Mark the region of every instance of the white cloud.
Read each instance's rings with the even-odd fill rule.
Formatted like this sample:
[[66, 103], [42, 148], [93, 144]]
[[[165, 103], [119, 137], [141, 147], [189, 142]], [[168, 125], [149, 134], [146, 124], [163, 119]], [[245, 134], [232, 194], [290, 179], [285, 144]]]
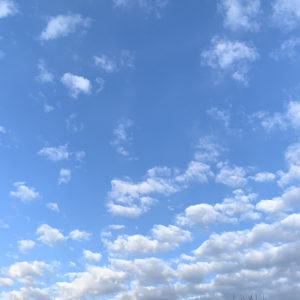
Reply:
[[122, 155], [128, 158], [130, 154], [127, 148], [130, 145], [132, 138], [129, 132], [128, 134], [129, 129], [134, 125], [133, 121], [129, 119], [127, 119], [120, 122], [113, 132], [114, 138], [111, 144], [115, 147], [117, 152]]
[[271, 182], [275, 180], [276, 176], [275, 174], [268, 172], [260, 172], [256, 174], [253, 176], [249, 178], [253, 179], [256, 182], [262, 182], [260, 183], [267, 182]]
[[220, 7], [223, 12], [225, 16], [224, 25], [229, 28], [235, 30], [240, 29], [249, 30], [253, 31], [258, 30], [259, 26], [257, 18], [260, 13], [260, 0], [220, 0]]
[[35, 246], [35, 242], [31, 240], [20, 240], [19, 242], [18, 240], [18, 245], [19, 251], [24, 252], [25, 252], [31, 249]]
[[174, 270], [164, 261], [160, 259], [151, 257], [151, 258], [140, 259], [136, 259], [132, 261], [117, 259], [113, 259], [111, 260], [114, 267], [123, 271], [129, 274], [135, 275], [135, 276], [139, 283], [144, 285], [155, 284], [159, 284], [166, 283], [176, 276]]
[[77, 161], [82, 162], [83, 162], [83, 161], [86, 156], [86, 155], [85, 151], [78, 151], [75, 153], [75, 157]]
[[2, 300], [50, 300], [54, 299], [52, 298], [48, 295], [47, 291], [38, 288], [28, 287], [24, 287], [17, 291], [18, 290], [16, 290], [8, 292], [3, 292], [5, 293], [0, 294]]
[[66, 237], [57, 229], [50, 226], [46, 224], [43, 224], [38, 228], [36, 233], [39, 235], [38, 240], [42, 241], [41, 242], [50, 246], [54, 246], [56, 244], [65, 240], [66, 240]]
[[109, 225], [109, 228], [115, 230], [120, 230], [125, 228], [125, 226], [123, 225], [112, 224], [114, 225]]
[[36, 278], [42, 276], [44, 272], [44, 270], [50, 269], [50, 266], [43, 262], [39, 261], [34, 261], [31, 263], [24, 261], [26, 262], [18, 262], [12, 265], [8, 268], [4, 270], [4, 273], [9, 276], [13, 278], [15, 278], [21, 282], [29, 285], [33, 285]]
[[96, 91], [96, 93], [100, 93], [104, 88], [105, 84], [105, 80], [103, 78], [99, 77], [95, 79], [96, 83], [97, 83], [98, 87]]
[[290, 101], [287, 106], [284, 112], [281, 113], [277, 112], [272, 115], [266, 112], [258, 112], [254, 114], [254, 118], [257, 118], [261, 120], [261, 124], [267, 132], [269, 132], [274, 129], [277, 128], [284, 130], [288, 129], [290, 127], [294, 128], [295, 130], [299, 130], [300, 128], [300, 102], [296, 101]]
[[274, 26], [278, 26], [284, 30], [284, 31], [288, 31], [296, 28], [300, 23], [300, 8], [299, 1], [297, 0], [273, 0], [272, 6], [273, 10], [273, 16]]
[[300, 207], [300, 188], [295, 187], [291, 187], [285, 191], [281, 197], [276, 197], [272, 199], [264, 200], [259, 201], [256, 206], [257, 210], [263, 211], [263, 212], [271, 214], [274, 213], [279, 214], [283, 213], [287, 211], [291, 211], [295, 209], [299, 209]]
[[112, 73], [117, 71], [118, 70], [116, 62], [111, 58], [103, 54], [99, 56], [94, 56], [94, 61], [95, 65], [99, 67], [104, 71], [108, 73]]
[[37, 77], [35, 78], [39, 81], [45, 83], [50, 83], [54, 81], [54, 77], [53, 74], [48, 71], [45, 64], [44, 60], [40, 59], [38, 65], [39, 73]]
[[193, 181], [203, 183], [207, 182], [209, 177], [213, 176], [214, 175], [210, 169], [210, 166], [204, 163], [197, 161], [191, 161], [188, 166], [185, 172], [179, 176], [175, 177], [175, 180], [179, 182], [188, 182]]
[[250, 68], [250, 64], [258, 59], [259, 55], [255, 47], [251, 45], [244, 42], [227, 40], [225, 39], [213, 38], [211, 42], [211, 48], [202, 52], [202, 64], [207, 65], [219, 73], [219, 75], [225, 74], [227, 73], [231, 75], [233, 79], [247, 85], [247, 75]]
[[18, 11], [17, 7], [14, 1], [12, 0], [0, 0], [0, 19], [10, 16], [15, 15]]
[[40, 36], [42, 40], [52, 40], [57, 38], [64, 37], [76, 31], [78, 27], [86, 27], [90, 24], [90, 20], [82, 17], [81, 15], [77, 14], [71, 14], [69, 15], [59, 15], [50, 19], [46, 27], [43, 31]]
[[297, 183], [299, 182], [300, 174], [300, 143], [296, 143], [289, 146], [285, 154], [285, 159], [287, 163], [288, 167], [288, 172], [278, 171], [279, 181], [278, 179], [278, 184], [282, 187], [290, 184]]
[[9, 278], [1, 278], [0, 276], [0, 287], [9, 288], [13, 286], [13, 281]]
[[86, 241], [90, 240], [91, 236], [91, 233], [89, 233], [85, 231], [81, 231], [77, 229], [72, 231], [69, 234], [69, 238], [70, 238], [75, 241]]
[[92, 266], [88, 266], [86, 271], [81, 273], [77, 273], [73, 274], [74, 280], [70, 282], [60, 282], [56, 283], [57, 295], [56, 300], [65, 300], [84, 299], [88, 297], [99, 297], [108, 294], [112, 294], [125, 289], [123, 284], [127, 276], [125, 272], [120, 272], [111, 270], [107, 268]]
[[23, 202], [30, 202], [39, 197], [39, 193], [35, 191], [35, 188], [26, 186], [25, 183], [26, 182], [15, 182], [14, 185], [16, 187], [16, 191], [10, 191], [10, 195], [14, 197], [18, 198]]
[[67, 148], [68, 148], [67, 145], [61, 145], [63, 146], [53, 147], [45, 147], [38, 151], [38, 155], [45, 157], [45, 158], [54, 162], [60, 161], [62, 160], [66, 160], [69, 158], [70, 154]]
[[237, 187], [245, 185], [247, 183], [247, 179], [245, 178], [246, 174], [246, 172], [244, 168], [235, 166], [236, 167], [230, 167], [226, 164], [220, 164], [220, 170], [216, 177], [216, 182], [225, 184], [226, 185], [233, 187]]
[[261, 216], [255, 210], [255, 205], [251, 203], [256, 199], [257, 195], [253, 193], [248, 195], [244, 193], [241, 189], [238, 189], [233, 192], [233, 197], [229, 197], [224, 199], [221, 203], [217, 203], [213, 205], [206, 203], [202, 203], [190, 206], [186, 208], [183, 214], [177, 216], [177, 223], [180, 225], [192, 225], [190, 226], [199, 225], [208, 225], [215, 224], [219, 222], [234, 223], [245, 220], [254, 220], [259, 218]]
[[59, 173], [58, 184], [62, 184], [62, 183], [66, 184], [70, 182], [71, 178], [71, 171], [68, 169], [61, 169]]
[[66, 73], [62, 76], [61, 81], [69, 91], [71, 96], [75, 98], [79, 95], [79, 93], [89, 94], [91, 91], [91, 84], [89, 80], [88, 79], [81, 76], [75, 75], [71, 73]]
[[94, 263], [99, 262], [101, 260], [102, 256], [100, 253], [96, 253], [89, 250], [84, 250], [83, 253], [84, 258], [88, 261]]
[[135, 253], [145, 254], [154, 253], [160, 251], [168, 251], [176, 248], [182, 243], [186, 242], [191, 241], [191, 233], [176, 226], [172, 225], [167, 226], [159, 225], [154, 225], [151, 231], [151, 235], [150, 237], [137, 234], [129, 236], [130, 235], [119, 235], [115, 241], [111, 242], [107, 239], [103, 239], [103, 241], [109, 250], [113, 252], [118, 253], [122, 255], [126, 254]]
[[107, 205], [109, 212], [115, 215], [120, 215], [130, 217], [136, 217], [147, 211], [156, 201], [155, 197], [159, 195], [170, 195], [187, 187], [192, 182], [198, 182], [203, 183], [207, 182], [208, 178], [213, 175], [208, 165], [198, 161], [191, 161], [185, 171], [181, 173], [177, 170], [172, 170], [166, 167], [155, 167], [147, 171], [147, 173], [144, 180], [136, 183], [129, 180], [123, 180], [115, 179], [111, 181], [111, 190], [108, 195], [108, 201]]
[[60, 212], [59, 208], [57, 203], [53, 202], [50, 202], [46, 204], [46, 207], [50, 210], [54, 211], [55, 212]]

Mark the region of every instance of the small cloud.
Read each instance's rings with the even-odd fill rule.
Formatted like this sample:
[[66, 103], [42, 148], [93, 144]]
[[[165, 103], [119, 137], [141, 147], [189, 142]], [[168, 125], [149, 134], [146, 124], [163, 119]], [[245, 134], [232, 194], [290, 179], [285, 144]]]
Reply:
[[0, 19], [11, 16], [15, 15], [18, 11], [17, 6], [13, 0], [0, 0]]
[[42, 224], [37, 230], [37, 234], [39, 235], [38, 240], [42, 241], [41, 242], [50, 246], [54, 246], [56, 244], [65, 240], [66, 240], [66, 238], [58, 229], [54, 228], [53, 228], [47, 224]]
[[60, 212], [59, 208], [57, 203], [51, 202], [49, 203], [47, 203], [46, 206], [49, 210], [51, 210], [55, 212]]
[[14, 185], [16, 188], [16, 190], [14, 191], [10, 191], [10, 195], [14, 197], [18, 198], [23, 202], [30, 202], [39, 197], [39, 193], [35, 191], [35, 188], [26, 186], [25, 183], [26, 182], [15, 182]]
[[75, 241], [86, 241], [90, 240], [91, 236], [91, 233], [89, 233], [85, 231], [81, 231], [77, 229], [72, 231], [71, 231], [69, 235], [69, 239], [70, 238]]
[[102, 257], [103, 256], [99, 253], [96, 253], [89, 250], [83, 250], [83, 255], [84, 257], [87, 261], [95, 263], [100, 261]]
[[224, 24], [227, 28], [228, 27], [233, 30], [243, 29], [244, 30], [254, 31], [258, 30], [259, 26], [257, 18], [260, 13], [260, 0], [220, 0], [220, 8], [223, 13], [225, 17]]
[[42, 40], [51, 40], [66, 36], [76, 31], [78, 27], [88, 27], [90, 23], [90, 19], [84, 18], [78, 14], [72, 14], [68, 15], [59, 15], [50, 19], [46, 27], [43, 31], [40, 36]]
[[71, 171], [68, 169], [61, 169], [59, 173], [58, 184], [62, 184], [63, 183], [68, 184], [71, 179]]
[[38, 151], [38, 155], [42, 156], [51, 161], [55, 162], [68, 159], [70, 155], [69, 151], [68, 153], [67, 145], [61, 145], [63, 146], [53, 147], [45, 147]]
[[133, 126], [133, 121], [129, 119], [120, 122], [113, 132], [114, 136], [114, 140], [111, 143], [115, 148], [118, 153], [122, 155], [127, 157], [129, 156], [129, 152], [127, 149], [128, 144], [130, 144], [131, 138], [132, 137], [128, 134], [128, 130]]
[[250, 68], [250, 64], [258, 59], [259, 55], [255, 47], [248, 44], [244, 42], [236, 41], [232, 41], [225, 39], [221, 39], [214, 37], [211, 42], [211, 48], [202, 52], [202, 63], [210, 67], [217, 72], [218, 75], [229, 74], [233, 79], [246, 85], [248, 84], [247, 75]]
[[24, 252], [25, 252], [31, 249], [35, 246], [35, 242], [31, 240], [22, 240], [18, 241], [18, 247], [19, 251]]
[[62, 84], [69, 90], [71, 96], [75, 98], [77, 98], [78, 94], [81, 93], [85, 94], [89, 94], [91, 90], [91, 84], [89, 80], [88, 79], [81, 76], [78, 76], [71, 73], [66, 73], [62, 76], [61, 80]]
[[54, 77], [52, 73], [49, 72], [46, 67], [44, 60], [40, 59], [38, 65], [39, 73], [37, 77], [35, 78], [39, 81], [43, 83], [50, 83], [54, 81]]
[[99, 67], [104, 71], [108, 73], [112, 73], [117, 71], [118, 70], [116, 62], [114, 60], [103, 54], [99, 56], [94, 56], [94, 61], [95, 65]]

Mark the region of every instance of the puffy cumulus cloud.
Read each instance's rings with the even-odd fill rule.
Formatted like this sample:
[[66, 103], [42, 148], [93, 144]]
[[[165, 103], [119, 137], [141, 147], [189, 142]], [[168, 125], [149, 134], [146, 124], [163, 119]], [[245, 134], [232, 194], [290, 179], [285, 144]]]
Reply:
[[16, 290], [8, 292], [4, 292], [0, 294], [1, 298], [1, 300], [52, 300], [53, 298], [48, 295], [47, 291], [38, 288], [28, 287], [24, 287], [17, 291], [18, 290]]
[[0, 287], [9, 288], [13, 286], [13, 281], [9, 278], [1, 278], [0, 276]]
[[270, 132], [275, 129], [277, 128], [278, 129], [285, 130], [289, 128], [294, 128], [292, 129], [299, 130], [300, 128], [300, 102], [296, 101], [290, 101], [287, 106], [285, 110], [282, 112], [277, 112], [272, 115], [267, 112], [263, 111], [262, 111], [255, 113], [253, 117], [259, 119], [261, 122], [262, 127], [268, 132]]
[[78, 28], [79, 27], [85, 27], [89, 26], [90, 20], [86, 18], [83, 18], [81, 15], [77, 14], [71, 14], [67, 15], [58, 15], [54, 17], [50, 18], [50, 19], [46, 27], [42, 32], [40, 36], [42, 40], [51, 40], [66, 36], [70, 34], [75, 32]]
[[27, 203], [30, 202], [39, 197], [39, 193], [35, 191], [35, 188], [26, 186], [25, 183], [26, 182], [15, 182], [14, 185], [16, 189], [15, 191], [10, 191], [10, 195], [14, 197], [18, 198], [23, 202]]
[[133, 253], [142, 254], [154, 253], [160, 251], [166, 251], [171, 250], [179, 246], [181, 243], [191, 241], [191, 233], [176, 226], [172, 225], [167, 226], [159, 225], [154, 225], [151, 231], [151, 236], [144, 236], [139, 234], [131, 235], [119, 235], [116, 240], [112, 242], [104, 238], [103, 241], [106, 245], [109, 250], [113, 252], [121, 254], [121, 255]]
[[85, 231], [81, 231], [77, 229], [72, 231], [69, 234], [69, 238], [75, 241], [86, 241], [90, 240], [91, 236], [91, 233], [89, 233]]
[[127, 148], [130, 144], [132, 139], [131, 133], [130, 135], [129, 130], [133, 125], [134, 123], [131, 119], [121, 120], [113, 132], [114, 138], [111, 143], [115, 148], [117, 152], [118, 153], [123, 156], [128, 157], [129, 157], [130, 154]]
[[247, 179], [245, 178], [246, 174], [246, 170], [242, 167], [236, 167], [238, 166], [231, 167], [226, 164], [222, 163], [221, 163], [217, 166], [221, 169], [220, 170], [216, 177], [216, 182], [224, 184], [233, 187], [239, 187], [244, 185], [247, 183]]
[[46, 207], [50, 210], [51, 210], [55, 212], [60, 212], [60, 210], [58, 204], [54, 202], [50, 202], [46, 204]]
[[67, 160], [70, 156], [70, 152], [68, 150], [68, 146], [66, 145], [60, 145], [62, 146], [54, 147], [45, 147], [38, 151], [38, 155], [39, 155], [51, 161], [55, 162], [63, 160]]
[[259, 210], [269, 214], [274, 214], [274, 213], [278, 214], [283, 213], [287, 211], [291, 211], [295, 209], [299, 209], [300, 207], [300, 188], [295, 187], [291, 187], [284, 192], [281, 197], [276, 197], [272, 199], [268, 200], [263, 200], [259, 201], [256, 205], [257, 210]]
[[[192, 252], [198, 257], [199, 257], [214, 261], [223, 260], [227, 260], [229, 261], [234, 259], [243, 258], [245, 253], [254, 249], [267, 250], [278, 245], [291, 244], [298, 241], [300, 235], [299, 226], [299, 221], [300, 215], [298, 214], [287, 215], [287, 216], [281, 220], [270, 224], [263, 223], [257, 224], [251, 229], [236, 231], [226, 232], [219, 234], [213, 234], [196, 249]], [[252, 256], [248, 256], [249, 260]]]
[[39, 235], [38, 240], [42, 241], [41, 242], [50, 246], [54, 246], [56, 244], [65, 240], [66, 240], [66, 237], [57, 229], [50, 226], [46, 224], [43, 224], [38, 228], [36, 233]]
[[17, 6], [13, 0], [0, 0], [0, 19], [11, 16], [15, 15], [18, 11], [18, 10]]
[[151, 258], [140, 259], [136, 259], [133, 261], [114, 259], [111, 260], [112, 264], [115, 268], [119, 269], [135, 277], [133, 280], [138, 280], [140, 284], [159, 284], [166, 283], [173, 279], [177, 275], [174, 271], [169, 265], [169, 264], [164, 261], [160, 259], [151, 257]]
[[72, 273], [72, 277], [75, 278], [70, 282], [60, 282], [56, 283], [57, 297], [54, 299], [59, 300], [72, 300], [76, 299], [81, 300], [85, 299], [88, 297], [98, 297], [115, 293], [119, 291], [124, 289], [124, 281], [128, 278], [125, 272], [118, 271], [114, 271], [108, 268], [92, 266], [88, 266], [86, 271], [81, 273]]
[[164, 285], [147, 286], [139, 285], [132, 285], [131, 290], [122, 292], [115, 297], [110, 300], [127, 300], [131, 299], [140, 300], [151, 300], [155, 299], [160, 300], [173, 300], [182, 299], [182, 295], [189, 294], [184, 290], [188, 290], [184, 286], [178, 283], [174, 283], [176, 284]]
[[83, 250], [83, 256], [86, 260], [90, 262], [95, 263], [100, 261], [102, 257], [101, 253], [91, 252], [93, 251], [87, 250]]
[[94, 62], [96, 66], [97, 66], [104, 71], [108, 73], [112, 73], [117, 71], [118, 69], [117, 65], [114, 59], [110, 58], [107, 56], [103, 54], [99, 56], [94, 56]]
[[295, 0], [273, 0], [272, 6], [273, 12], [273, 20], [275, 25], [280, 27], [282, 30], [287, 31], [294, 29], [299, 26], [300, 22], [300, 8], [299, 1]]
[[253, 193], [247, 195], [240, 189], [234, 191], [233, 197], [229, 197], [224, 199], [221, 203], [217, 203], [214, 205], [203, 203], [195, 205], [190, 206], [186, 208], [184, 213], [177, 216], [177, 223], [182, 226], [187, 225], [193, 226], [196, 225], [209, 225], [214, 224], [218, 222], [222, 222], [235, 223], [239, 221], [248, 220], [254, 220], [260, 217], [259, 213], [255, 211], [255, 206], [252, 202], [256, 199], [257, 195]]
[[68, 89], [70, 94], [73, 98], [77, 98], [80, 93], [86, 94], [90, 94], [92, 86], [89, 80], [86, 78], [82, 76], [75, 75], [71, 73], [66, 73], [62, 76], [61, 80], [62, 84]]
[[169, 1], [170, 0], [113, 0], [114, 7], [117, 8], [126, 8], [132, 6], [136, 6], [145, 11], [146, 13], [150, 14], [154, 13], [157, 17], [161, 17], [161, 10], [167, 6]]
[[175, 169], [175, 171], [167, 167], [155, 167], [149, 170], [146, 175], [144, 180], [136, 183], [126, 180], [115, 179], [111, 181], [112, 188], [108, 195], [109, 201], [107, 205], [109, 212], [116, 215], [120, 215], [130, 217], [136, 217], [147, 211], [149, 208], [155, 201], [153, 197], [160, 195], [170, 195], [179, 191], [187, 187], [192, 182], [198, 182], [203, 183], [207, 181], [209, 177], [213, 175], [209, 165], [198, 161], [191, 161], [186, 170], [181, 173]]
[[251, 45], [244, 42], [227, 40], [225, 39], [213, 38], [211, 42], [211, 48], [202, 52], [202, 63], [210, 67], [219, 74], [217, 75], [230, 74], [233, 79], [246, 85], [247, 85], [247, 75], [250, 68], [250, 64], [258, 59], [259, 55], [255, 47]]
[[18, 245], [19, 251], [24, 252], [25, 252], [31, 249], [35, 246], [35, 242], [31, 240], [20, 240], [19, 242], [18, 240]]
[[71, 179], [71, 170], [62, 168], [59, 173], [58, 184], [62, 184], [63, 183], [68, 184]]
[[287, 163], [288, 167], [288, 168], [287, 172], [279, 171], [278, 174], [279, 177], [278, 184], [282, 187], [290, 184], [299, 183], [300, 169], [300, 143], [295, 143], [291, 145], [290, 145], [286, 151], [285, 154], [285, 159]]
[[33, 285], [36, 279], [37, 278], [42, 276], [45, 270], [49, 270], [51, 269], [49, 265], [44, 262], [40, 261], [27, 262], [25, 261], [23, 262], [18, 262], [5, 269], [4, 268], [4, 273], [8, 276], [14, 278], [23, 283], [29, 285]]
[[265, 182], [271, 182], [275, 180], [276, 179], [276, 175], [272, 173], [268, 172], [264, 172], [266, 171], [257, 173], [253, 176], [249, 177], [250, 178], [256, 182], [264, 183]]
[[38, 67], [39, 73], [37, 77], [35, 78], [39, 81], [43, 83], [50, 83], [54, 81], [54, 77], [52, 73], [49, 72], [46, 67], [44, 60], [40, 59], [38, 63]]
[[260, 13], [260, 0], [222, 0], [219, 2], [219, 6], [225, 17], [224, 24], [225, 26], [230, 28], [234, 30], [241, 29], [247, 30], [254, 31], [258, 30], [259, 26], [257, 19]]

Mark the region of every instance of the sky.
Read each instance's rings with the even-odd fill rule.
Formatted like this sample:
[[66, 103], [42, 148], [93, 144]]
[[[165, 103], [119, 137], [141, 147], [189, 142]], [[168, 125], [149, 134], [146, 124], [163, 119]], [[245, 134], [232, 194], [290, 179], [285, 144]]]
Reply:
[[0, 273], [0, 300], [224, 300], [256, 294], [272, 300], [300, 298], [300, 138], [300, 0], [105, 0], [42, 1], [38, 0], [0, 0]]

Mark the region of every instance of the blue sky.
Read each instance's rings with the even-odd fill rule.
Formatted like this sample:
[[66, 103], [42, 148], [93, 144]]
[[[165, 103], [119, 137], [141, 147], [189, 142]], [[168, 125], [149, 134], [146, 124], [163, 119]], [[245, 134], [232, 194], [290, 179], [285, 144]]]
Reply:
[[0, 300], [88, 300], [92, 299], [129, 300], [223, 300], [242, 295], [257, 294], [273, 300], [286, 299], [295, 300], [300, 298], [299, 274], [300, 220], [300, 105], [299, 64], [300, 42], [300, 0], [204, 0], [200, 1], [150, 0], [109, 0], [37, 1], [0, 0], [0, 237]]

